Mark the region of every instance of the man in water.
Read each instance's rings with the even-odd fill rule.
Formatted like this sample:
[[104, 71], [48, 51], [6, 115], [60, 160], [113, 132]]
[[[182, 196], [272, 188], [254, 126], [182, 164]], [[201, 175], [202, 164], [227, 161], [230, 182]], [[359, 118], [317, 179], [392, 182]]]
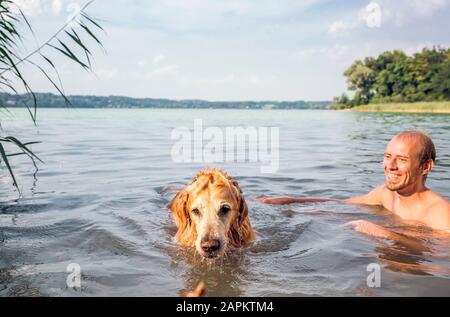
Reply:
[[[384, 171], [386, 179], [386, 183], [364, 196], [344, 200], [313, 198], [293, 198], [289, 197], [271, 198], [260, 198], [259, 201], [270, 204], [282, 204], [332, 201], [345, 203], [365, 205], [376, 205], [381, 206], [397, 215], [403, 219], [417, 221], [437, 230], [450, 230], [450, 203], [444, 198], [425, 187], [426, 180], [434, 165], [436, 157], [435, 147], [430, 137], [419, 131], [408, 131], [397, 135], [388, 143], [384, 156]], [[372, 235], [387, 238], [395, 238], [399, 236], [394, 233], [369, 222], [360, 220], [352, 223], [356, 230]]]

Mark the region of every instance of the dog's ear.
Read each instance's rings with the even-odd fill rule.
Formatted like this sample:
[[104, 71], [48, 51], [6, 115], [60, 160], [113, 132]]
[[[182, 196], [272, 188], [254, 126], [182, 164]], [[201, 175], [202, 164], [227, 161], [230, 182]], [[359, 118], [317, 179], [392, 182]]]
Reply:
[[247, 203], [246, 202], [243, 195], [242, 196], [242, 192], [241, 192], [240, 196], [240, 200], [239, 217], [239, 224], [241, 225], [244, 220], [248, 217], [248, 212], [249, 212]]
[[233, 178], [229, 176], [228, 175], [228, 179], [232, 185], [235, 189], [239, 200], [239, 218], [238, 216], [239, 225], [242, 224], [243, 220], [248, 216], [248, 206], [245, 200], [241, 189], [237, 181]]
[[228, 237], [231, 244], [236, 247], [240, 247], [248, 242], [252, 237], [252, 231], [250, 223], [248, 220], [248, 216], [249, 210], [243, 194], [236, 180], [228, 176], [228, 179], [234, 190], [236, 195], [237, 195], [239, 207], [238, 216], [231, 226]]
[[238, 184], [238, 183], [235, 179], [230, 176], [227, 177], [228, 180], [235, 189], [239, 195], [242, 195], [242, 191]]
[[184, 230], [191, 222], [188, 210], [187, 209], [187, 203], [189, 195], [186, 190], [182, 190], [177, 194], [167, 206], [172, 212], [174, 216], [176, 224], [179, 229]]

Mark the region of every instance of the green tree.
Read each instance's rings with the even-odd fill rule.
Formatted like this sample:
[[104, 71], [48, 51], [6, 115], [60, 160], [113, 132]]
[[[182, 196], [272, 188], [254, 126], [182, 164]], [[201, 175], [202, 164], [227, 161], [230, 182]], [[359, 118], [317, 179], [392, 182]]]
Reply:
[[433, 78], [432, 85], [438, 98], [447, 99], [445, 100], [450, 100], [450, 61], [449, 59], [446, 63], [442, 64], [437, 74]]
[[[0, 0], [0, 92], [11, 92], [17, 94], [20, 87], [26, 91], [29, 97], [29, 101], [23, 101], [32, 119], [36, 124], [37, 103], [35, 94], [23, 72], [23, 67], [34, 67], [54, 88], [65, 100], [67, 104], [71, 104], [65, 94], [57, 68], [51, 57], [51, 54], [58, 54], [79, 65], [88, 71], [92, 70], [91, 65], [92, 54], [85, 42], [89, 39], [102, 47], [102, 44], [95, 32], [104, 29], [84, 11], [93, 1], [88, 2], [81, 10], [78, 15], [74, 17], [58, 30], [52, 37], [24, 57], [19, 53], [23, 51], [22, 45], [26, 34], [34, 37], [34, 30], [18, 5], [10, 0]], [[23, 142], [12, 136], [3, 136], [3, 130], [0, 130], [0, 163], [5, 165], [13, 181], [14, 186], [19, 190], [10, 162], [11, 156], [27, 155], [36, 167], [35, 160], [41, 160], [30, 150], [30, 145], [38, 142]], [[0, 105], [0, 110], [7, 111], [7, 105]], [[7, 150], [12, 146], [18, 149], [12, 153]]]
[[350, 66], [350, 68], [346, 70], [344, 74], [347, 78], [347, 81], [349, 90], [356, 91], [354, 99], [355, 98], [361, 103], [368, 103], [373, 95], [372, 88], [375, 81], [375, 72], [370, 68], [365, 65], [361, 60], [357, 60], [355, 63]]
[[331, 109], [337, 109], [335, 110], [349, 108], [351, 107], [350, 103], [350, 99], [347, 95], [347, 94], [344, 93], [340, 96], [334, 97], [332, 102]]
[[374, 70], [376, 79], [372, 88], [374, 89], [376, 98], [382, 98], [396, 96], [401, 96], [404, 88], [408, 82], [408, 68], [409, 58], [402, 51], [394, 50], [396, 51], [382, 53], [377, 57], [369, 67]]
[[433, 48], [431, 49], [425, 48], [419, 53], [414, 54], [411, 72], [413, 75], [414, 81], [417, 88], [417, 93], [425, 97], [430, 96], [428, 99], [435, 99], [437, 96], [433, 85], [434, 77], [436, 77], [440, 70], [441, 66], [446, 60], [446, 51], [442, 49], [438, 48]]
[[395, 50], [391, 52], [384, 52], [375, 58], [371, 57], [365, 58], [364, 61], [358, 60], [354, 62], [351, 66], [344, 74], [347, 77], [348, 89], [355, 91], [353, 99], [346, 103], [352, 106], [364, 104], [372, 102], [411, 102], [431, 100], [447, 100], [450, 98], [448, 93], [449, 79], [449, 75], [450, 49], [444, 49], [437, 47], [430, 48], [424, 48], [422, 51], [410, 56], [399, 50]]

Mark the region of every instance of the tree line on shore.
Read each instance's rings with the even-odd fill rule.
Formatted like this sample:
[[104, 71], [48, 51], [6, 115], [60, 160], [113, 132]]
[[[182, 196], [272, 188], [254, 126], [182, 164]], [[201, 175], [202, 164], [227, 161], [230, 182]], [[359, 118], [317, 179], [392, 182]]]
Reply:
[[408, 103], [426, 101], [450, 101], [450, 50], [438, 47], [432, 48], [425, 48], [421, 51], [410, 56], [400, 50], [388, 51], [383, 53], [376, 57], [368, 57], [363, 60], [356, 60], [344, 73], [350, 91], [354, 92], [353, 97], [349, 97], [346, 93], [333, 99], [333, 107], [336, 109], [351, 108], [356, 106], [374, 103]]
[[[177, 100], [144, 98], [135, 98], [120, 96], [66, 96], [67, 100], [60, 95], [56, 95], [51, 93], [36, 93], [35, 95], [37, 102], [41, 108], [60, 108], [68, 106], [67, 99], [71, 102], [70, 107], [83, 108], [172, 108], [185, 109], [189, 108], [204, 109], [303, 109], [327, 109], [330, 105], [330, 101], [230, 101], [217, 102], [201, 100]], [[0, 93], [0, 104], [6, 105], [10, 108], [18, 107], [22, 107], [31, 101], [29, 95]]]

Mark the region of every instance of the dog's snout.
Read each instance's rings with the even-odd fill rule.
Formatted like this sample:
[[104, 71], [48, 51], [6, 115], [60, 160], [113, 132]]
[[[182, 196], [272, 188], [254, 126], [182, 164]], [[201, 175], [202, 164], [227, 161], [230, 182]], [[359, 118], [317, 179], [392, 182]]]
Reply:
[[211, 253], [219, 250], [221, 246], [221, 244], [220, 240], [216, 240], [203, 240], [201, 244], [202, 250], [208, 253]]

